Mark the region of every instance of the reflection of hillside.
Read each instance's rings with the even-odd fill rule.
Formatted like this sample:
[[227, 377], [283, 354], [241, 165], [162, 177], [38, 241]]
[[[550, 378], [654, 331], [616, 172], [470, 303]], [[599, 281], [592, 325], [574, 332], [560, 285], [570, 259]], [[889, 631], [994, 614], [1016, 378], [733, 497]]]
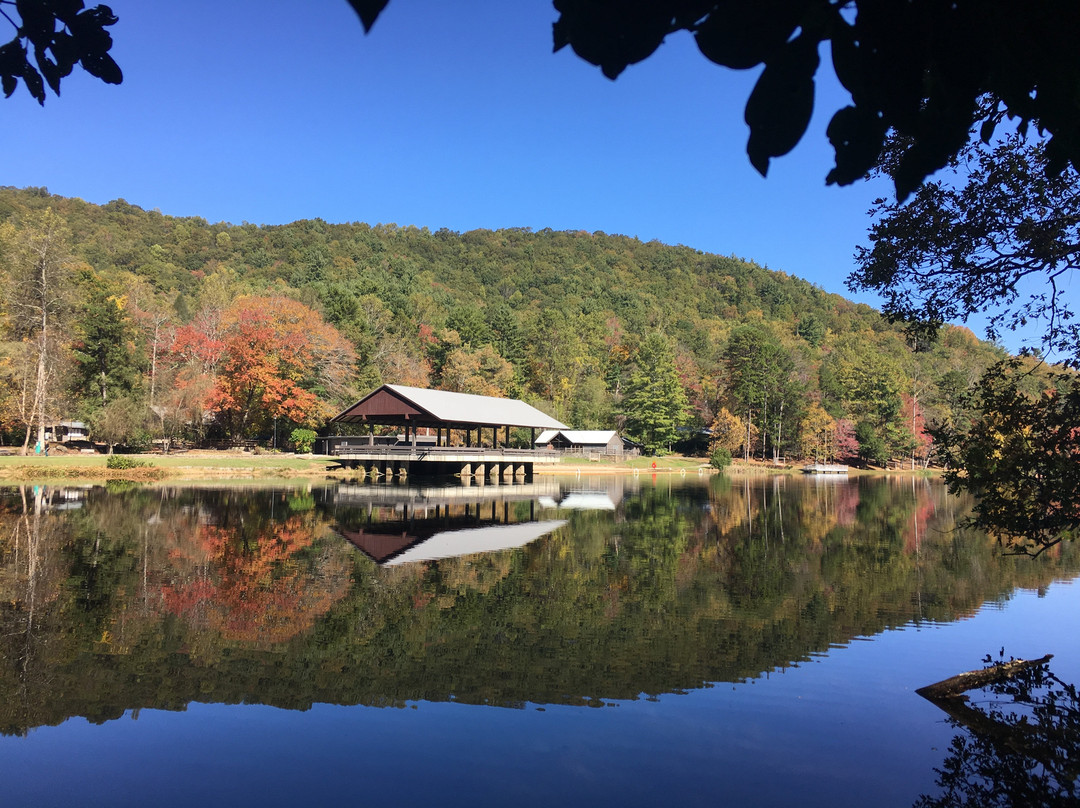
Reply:
[[[510, 553], [476, 554], [381, 568], [332, 533], [363, 530], [372, 536], [438, 536], [450, 527], [540, 530], [538, 519], [554, 515], [507, 489], [502, 500], [432, 501], [433, 493], [409, 493], [409, 504], [332, 487], [301, 490], [93, 489], [77, 511], [37, 511], [29, 489], [0, 496], [0, 725], [9, 733], [79, 714], [100, 721], [136, 707], [178, 708], [191, 701], [254, 702], [301, 708], [316, 702], [386, 704], [421, 699], [517, 704], [524, 701], [574, 703], [671, 691], [759, 675], [840, 643], [913, 621], [954, 619], [1021, 586], [1035, 588], [1080, 570], [1077, 550], [1069, 544], [1036, 561], [1003, 559], [987, 537], [953, 529], [959, 506], [935, 483], [857, 478], [844, 485], [814, 486], [797, 478], [628, 481], [614, 511], [564, 510], [565, 526]], [[617, 483], [597, 480], [596, 492]]]

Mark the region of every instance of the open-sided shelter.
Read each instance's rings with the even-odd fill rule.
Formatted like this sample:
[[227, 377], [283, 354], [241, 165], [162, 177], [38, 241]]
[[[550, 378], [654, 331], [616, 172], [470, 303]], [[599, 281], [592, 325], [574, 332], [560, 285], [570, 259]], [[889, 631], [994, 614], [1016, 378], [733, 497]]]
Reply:
[[452, 430], [463, 433], [465, 447], [489, 445], [493, 448], [508, 445], [511, 428], [531, 429], [530, 446], [537, 430], [567, 428], [560, 422], [528, 404], [519, 400], [420, 388], [393, 384], [384, 384], [333, 418], [332, 423], [366, 424], [404, 428], [404, 444], [417, 445], [417, 429], [434, 430], [436, 446], [450, 446]]

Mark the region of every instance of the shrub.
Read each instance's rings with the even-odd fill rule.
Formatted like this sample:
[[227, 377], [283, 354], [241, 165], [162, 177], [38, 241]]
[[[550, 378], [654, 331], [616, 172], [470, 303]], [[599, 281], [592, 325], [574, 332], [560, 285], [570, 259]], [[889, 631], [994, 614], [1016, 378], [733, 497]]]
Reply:
[[710, 456], [710, 465], [715, 468], [722, 471], [732, 463], [732, 456], [730, 451], [726, 448], [720, 447], [716, 447], [712, 452]]
[[314, 430], [301, 428], [297, 428], [292, 431], [289, 439], [298, 453], [308, 453], [312, 450], [317, 434]]
[[130, 457], [122, 455], [111, 455], [107, 458], [106, 467], [113, 470], [124, 470], [147, 467], [149, 464], [143, 461], [136, 460]]

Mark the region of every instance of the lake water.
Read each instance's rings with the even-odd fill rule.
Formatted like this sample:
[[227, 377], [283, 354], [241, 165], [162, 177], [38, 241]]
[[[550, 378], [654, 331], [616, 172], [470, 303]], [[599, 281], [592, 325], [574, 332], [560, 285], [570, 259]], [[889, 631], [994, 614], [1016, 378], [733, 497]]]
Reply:
[[959, 729], [915, 689], [980, 665], [986, 654], [1031, 658], [1054, 652], [1053, 672], [1064, 681], [1080, 682], [1080, 649], [1073, 620], [1080, 611], [1080, 551], [1063, 545], [1036, 559], [1005, 557], [991, 538], [956, 527], [967, 507], [934, 481], [906, 478], [738, 478], [644, 475], [618, 478], [544, 478], [516, 486], [284, 485], [29, 487], [0, 489], [0, 802], [5, 806], [561, 805], [910, 806], [940, 794], [939, 775]]

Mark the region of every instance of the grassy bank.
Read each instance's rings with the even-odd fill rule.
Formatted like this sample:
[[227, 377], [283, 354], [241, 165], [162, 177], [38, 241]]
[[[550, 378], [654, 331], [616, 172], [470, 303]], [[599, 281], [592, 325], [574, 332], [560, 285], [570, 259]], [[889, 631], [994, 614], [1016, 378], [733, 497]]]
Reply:
[[286, 454], [251, 455], [246, 453], [207, 452], [172, 455], [124, 455], [144, 465], [128, 469], [108, 469], [108, 456], [83, 454], [20, 457], [15, 455], [0, 456], [0, 480], [34, 481], [60, 478], [121, 479], [151, 480], [167, 478], [245, 477], [264, 476], [285, 477], [322, 476], [332, 463], [328, 458]]

